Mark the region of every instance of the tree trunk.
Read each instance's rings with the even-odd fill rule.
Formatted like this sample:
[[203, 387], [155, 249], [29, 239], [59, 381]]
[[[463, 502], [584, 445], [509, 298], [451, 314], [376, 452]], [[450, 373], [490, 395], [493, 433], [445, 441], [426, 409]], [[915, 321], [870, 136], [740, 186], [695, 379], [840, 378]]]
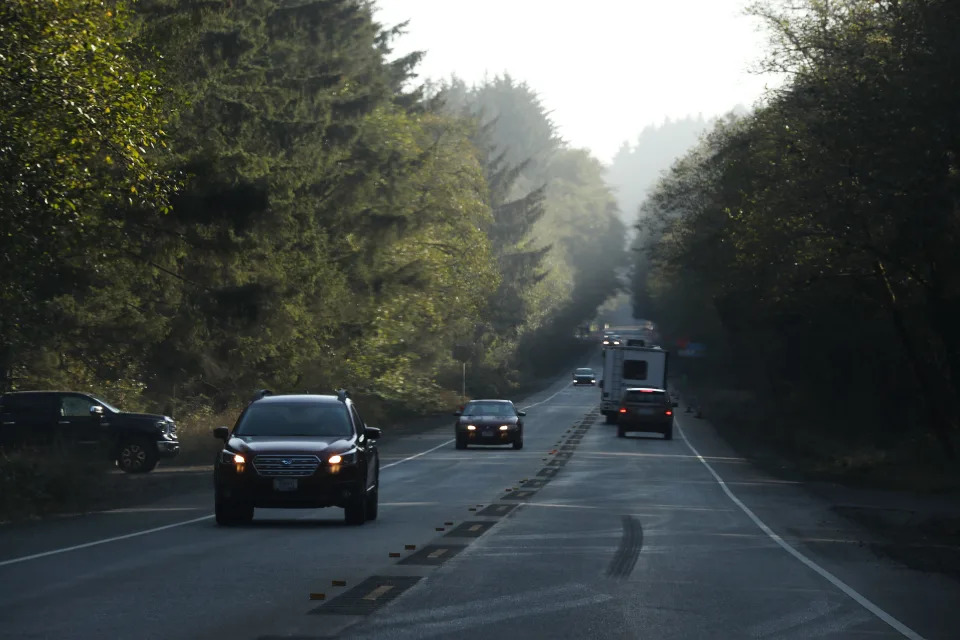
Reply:
[[884, 291], [883, 302], [889, 313], [896, 332], [904, 347], [909, 364], [921, 390], [921, 402], [929, 418], [934, 435], [941, 444], [945, 456], [951, 461], [957, 458], [951, 435], [956, 427], [956, 415], [949, 411], [944, 411], [937, 389], [941, 387], [918, 356], [918, 351], [910, 334], [896, 295], [888, 278], [883, 263], [879, 259], [874, 262], [874, 271]]

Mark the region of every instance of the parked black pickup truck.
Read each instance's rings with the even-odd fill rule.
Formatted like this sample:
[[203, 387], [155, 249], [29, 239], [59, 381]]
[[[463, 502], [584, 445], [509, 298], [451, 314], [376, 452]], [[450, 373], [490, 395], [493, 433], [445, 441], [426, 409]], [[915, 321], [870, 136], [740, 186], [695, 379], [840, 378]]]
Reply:
[[88, 394], [75, 392], [31, 391], [0, 394], [0, 447], [49, 446], [58, 442], [93, 452], [104, 448], [122, 471], [130, 473], [146, 473], [155, 468], [159, 459], [177, 456], [180, 448], [173, 419], [167, 416], [123, 412], [101, 399]]

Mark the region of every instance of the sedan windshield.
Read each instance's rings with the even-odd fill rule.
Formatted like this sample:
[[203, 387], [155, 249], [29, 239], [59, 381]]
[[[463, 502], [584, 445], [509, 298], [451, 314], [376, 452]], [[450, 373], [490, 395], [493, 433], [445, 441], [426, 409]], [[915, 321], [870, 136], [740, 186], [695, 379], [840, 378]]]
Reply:
[[507, 416], [512, 417], [516, 415], [514, 408], [511, 404], [503, 402], [472, 402], [467, 404], [463, 412], [463, 416]]
[[302, 436], [349, 437], [352, 431], [346, 408], [341, 404], [269, 403], [250, 406], [245, 412], [235, 430], [233, 435], [248, 436]]
[[586, 368], [579, 368], [581, 369], [577, 369], [576, 373], [577, 375], [586, 376], [590, 376], [594, 375], [592, 369]]

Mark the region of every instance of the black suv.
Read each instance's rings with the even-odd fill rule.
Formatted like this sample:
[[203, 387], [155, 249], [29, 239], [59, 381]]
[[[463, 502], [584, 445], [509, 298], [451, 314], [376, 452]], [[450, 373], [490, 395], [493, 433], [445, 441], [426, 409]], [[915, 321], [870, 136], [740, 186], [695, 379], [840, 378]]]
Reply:
[[0, 394], [0, 446], [9, 447], [36, 446], [44, 447], [60, 442], [72, 447], [92, 450], [103, 446], [122, 471], [130, 473], [145, 473], [155, 468], [159, 459], [173, 457], [179, 453], [180, 448], [173, 419], [167, 416], [124, 412], [96, 396], [75, 392], [31, 391]]
[[382, 435], [379, 429], [366, 426], [346, 392], [341, 391], [336, 395], [272, 395], [267, 392], [246, 407], [231, 430], [225, 426], [215, 428], [214, 437], [224, 440], [224, 446], [215, 463], [214, 476], [216, 522], [222, 525], [237, 524], [252, 521], [255, 508], [317, 508], [335, 506], [343, 508], [346, 524], [358, 525], [377, 518], [380, 461], [375, 441]]

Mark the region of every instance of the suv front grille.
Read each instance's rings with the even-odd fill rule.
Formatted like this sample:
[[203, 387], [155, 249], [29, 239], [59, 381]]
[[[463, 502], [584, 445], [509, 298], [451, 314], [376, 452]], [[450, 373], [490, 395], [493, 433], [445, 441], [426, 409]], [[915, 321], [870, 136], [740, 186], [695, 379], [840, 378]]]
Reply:
[[320, 465], [319, 457], [312, 455], [256, 455], [253, 460], [253, 465], [259, 475], [266, 477], [303, 477], [312, 475]]

